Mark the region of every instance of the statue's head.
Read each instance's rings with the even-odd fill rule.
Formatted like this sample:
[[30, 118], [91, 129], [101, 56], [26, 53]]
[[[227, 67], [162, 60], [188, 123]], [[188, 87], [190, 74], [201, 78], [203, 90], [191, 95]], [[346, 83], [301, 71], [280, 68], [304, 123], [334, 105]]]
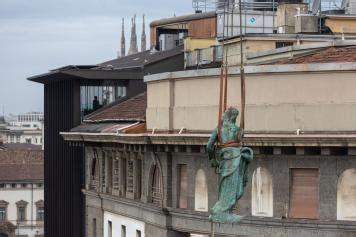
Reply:
[[239, 113], [238, 109], [231, 107], [230, 107], [224, 112], [223, 117], [223, 122], [227, 122], [235, 124], [236, 122], [237, 117], [239, 114]]

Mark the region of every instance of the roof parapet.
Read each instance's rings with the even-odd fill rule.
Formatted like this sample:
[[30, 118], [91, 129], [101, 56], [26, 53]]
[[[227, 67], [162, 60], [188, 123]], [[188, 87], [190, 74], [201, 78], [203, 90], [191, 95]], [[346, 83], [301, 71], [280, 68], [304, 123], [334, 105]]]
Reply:
[[335, 41], [327, 42], [323, 42], [311, 44], [306, 44], [296, 45], [285, 47], [270, 50], [261, 52], [256, 52], [246, 53], [246, 57], [247, 59], [251, 59], [266, 56], [283, 53], [288, 52], [306, 50], [321, 49], [329, 47], [339, 47], [352, 46], [356, 46], [356, 40], [333, 40]]

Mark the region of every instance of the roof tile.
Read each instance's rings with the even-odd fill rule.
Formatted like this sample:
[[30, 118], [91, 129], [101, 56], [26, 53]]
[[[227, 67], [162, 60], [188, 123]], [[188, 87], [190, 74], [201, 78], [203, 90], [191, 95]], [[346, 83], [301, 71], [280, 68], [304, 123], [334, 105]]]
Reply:
[[44, 154], [42, 150], [9, 150], [7, 151], [0, 151], [0, 181], [15, 181], [38, 180], [44, 180]]
[[94, 113], [86, 118], [86, 121], [92, 122], [99, 121], [116, 121], [120, 120], [125, 121], [123, 120], [130, 121], [140, 121], [145, 120], [147, 101], [147, 93], [142, 93], [125, 101], [109, 107], [97, 113]]
[[352, 46], [353, 47], [332, 47], [325, 49], [306, 55], [289, 59], [285, 59], [279, 60], [273, 63], [274, 64], [298, 64], [315, 63], [319, 63], [342, 62], [352, 62], [356, 61], [356, 47]]

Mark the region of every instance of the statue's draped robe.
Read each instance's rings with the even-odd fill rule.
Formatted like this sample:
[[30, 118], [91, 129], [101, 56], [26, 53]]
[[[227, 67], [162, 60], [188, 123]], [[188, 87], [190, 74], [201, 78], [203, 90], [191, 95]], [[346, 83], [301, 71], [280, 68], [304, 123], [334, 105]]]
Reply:
[[[239, 221], [238, 216], [230, 215], [238, 200], [242, 197], [247, 181], [247, 174], [248, 164], [253, 158], [253, 151], [249, 148], [242, 148], [239, 146], [220, 148], [216, 151], [214, 148], [218, 134], [218, 130], [215, 129], [209, 140], [207, 147], [210, 158], [213, 155], [220, 157], [215, 164], [219, 175], [219, 193], [218, 200], [214, 206], [210, 210], [212, 220], [219, 222], [235, 222]], [[235, 124], [228, 126], [222, 126], [221, 139], [222, 144], [234, 141], [239, 143], [238, 137], [240, 133], [241, 136], [240, 129]]]

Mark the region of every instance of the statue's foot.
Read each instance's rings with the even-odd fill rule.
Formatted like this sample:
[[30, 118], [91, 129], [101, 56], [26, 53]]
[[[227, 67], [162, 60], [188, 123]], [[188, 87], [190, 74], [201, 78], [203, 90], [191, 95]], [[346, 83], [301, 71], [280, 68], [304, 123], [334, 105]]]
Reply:
[[229, 223], [236, 224], [240, 222], [241, 220], [241, 216], [235, 214], [227, 213], [220, 213], [216, 214], [211, 214], [209, 217], [209, 221], [217, 223]]

